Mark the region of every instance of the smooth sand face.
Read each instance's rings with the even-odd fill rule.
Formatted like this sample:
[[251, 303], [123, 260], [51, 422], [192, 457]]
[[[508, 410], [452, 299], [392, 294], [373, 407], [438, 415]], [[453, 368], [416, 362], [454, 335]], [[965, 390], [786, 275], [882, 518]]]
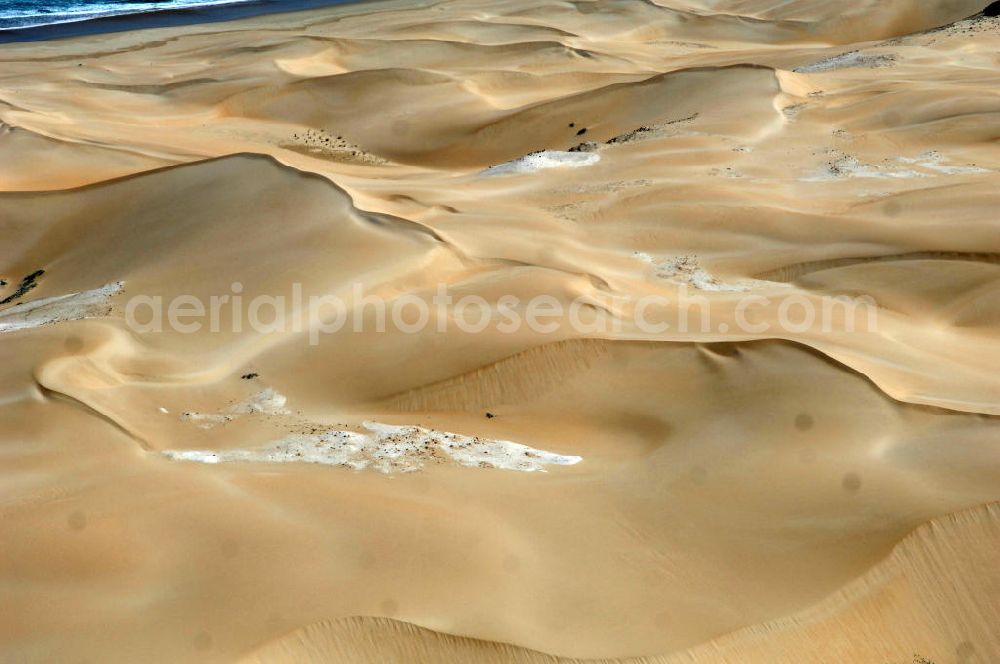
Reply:
[[[1000, 661], [998, 595], [1000, 385], [996, 125], [1000, 18], [953, 22], [981, 10], [983, 2], [813, 1], [553, 2], [456, 1], [362, 5], [202, 26], [0, 47], [0, 301], [0, 451], [5, 462], [0, 495], [0, 660], [119, 662], [542, 662], [637, 657], [650, 662], [910, 662], [915, 652], [939, 664]], [[462, 332], [448, 310], [449, 330], [342, 330], [308, 343], [322, 322], [291, 314], [282, 331], [234, 330], [232, 309], [221, 310], [219, 332], [139, 332], [124, 320], [129, 298], [233, 295], [236, 281], [243, 297], [349, 293], [353, 283], [390, 302], [447, 285], [456, 295], [591, 298], [621, 323], [611, 330], [583, 330], [560, 318], [554, 331]], [[753, 309], [754, 332], [741, 325], [741, 302], [751, 295], [820, 309], [829, 295], [870, 296], [878, 303], [876, 327], [843, 312], [795, 326], [780, 325], [776, 306]], [[680, 307], [665, 307], [661, 332], [636, 324], [636, 297], [686, 294], [711, 304], [710, 327], [680, 330]]]

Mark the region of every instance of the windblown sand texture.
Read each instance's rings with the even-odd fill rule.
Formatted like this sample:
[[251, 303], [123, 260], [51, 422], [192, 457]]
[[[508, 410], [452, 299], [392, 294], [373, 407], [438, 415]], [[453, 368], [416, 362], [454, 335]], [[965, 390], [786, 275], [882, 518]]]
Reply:
[[[1000, 319], [1000, 18], [975, 17], [985, 0], [424, 0], [368, 3], [224, 23], [0, 46], [0, 565], [0, 662], [372, 662], [628, 662], [742, 664], [911, 664], [915, 654], [937, 664], [994, 664], [1000, 660]], [[675, 296], [686, 287], [712, 302], [712, 329], [651, 333], [634, 326], [626, 309], [614, 333], [586, 333], [563, 324], [553, 333], [342, 331], [308, 344], [315, 320], [282, 331], [136, 332], [123, 321], [128, 297], [229, 294], [237, 281], [244, 295], [348, 292], [353, 283], [383, 297], [429, 296], [438, 285], [484, 297]], [[850, 332], [851, 319], [754, 334], [733, 325], [739, 298], [799, 296], [810, 303], [833, 294], [868, 295], [878, 303], [878, 329]]]

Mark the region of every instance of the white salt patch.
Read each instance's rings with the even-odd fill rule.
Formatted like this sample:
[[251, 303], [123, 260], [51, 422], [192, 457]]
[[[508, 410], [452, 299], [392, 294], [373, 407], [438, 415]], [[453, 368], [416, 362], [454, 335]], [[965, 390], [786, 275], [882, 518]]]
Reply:
[[416, 426], [398, 426], [366, 421], [363, 426], [370, 433], [336, 430], [313, 435], [292, 435], [264, 448], [252, 450], [166, 450], [162, 455], [175, 460], [205, 463], [236, 462], [281, 463], [308, 463], [347, 467], [357, 470], [371, 469], [386, 474], [417, 471], [429, 463], [453, 462], [466, 467], [485, 467], [526, 472], [545, 471], [547, 465], [573, 465], [582, 461], [581, 457], [555, 454], [510, 441], [489, 439], [427, 429]]
[[515, 160], [487, 168], [479, 174], [488, 176], [527, 173], [531, 173], [545, 169], [565, 167], [580, 167], [594, 164], [600, 160], [600, 155], [595, 152], [572, 152], [548, 150], [530, 154]]
[[879, 68], [892, 66], [895, 62], [895, 56], [890, 54], [872, 55], [864, 54], [858, 51], [852, 51], [796, 68], [792, 71], [799, 73], [813, 73], [855, 67]]
[[744, 281], [737, 283], [726, 283], [713, 276], [698, 264], [696, 256], [681, 256], [662, 259], [657, 259], [645, 252], [633, 252], [643, 262], [653, 266], [655, 275], [660, 278], [690, 285], [700, 290], [720, 292], [747, 292], [760, 282], [754, 281]]
[[992, 172], [988, 169], [972, 165], [947, 165], [943, 164], [944, 158], [938, 151], [928, 151], [915, 158], [900, 157], [896, 160], [905, 164], [914, 164], [925, 169], [948, 175], [961, 174], [978, 174]]
[[[800, 179], [805, 182], [822, 182], [848, 178], [891, 179], [905, 179], [933, 177], [937, 175], [973, 174], [991, 172], [990, 170], [971, 165], [963, 166], [942, 165], [944, 157], [936, 151], [929, 151], [915, 158], [900, 157], [877, 164], [867, 164], [850, 155], [843, 155], [814, 175]], [[900, 168], [901, 164], [910, 168]]]
[[123, 290], [125, 283], [119, 281], [91, 290], [25, 302], [0, 311], [0, 333], [29, 329], [59, 322], [105, 316], [108, 312], [111, 298]]
[[201, 428], [209, 429], [219, 424], [231, 421], [242, 416], [257, 413], [268, 415], [287, 415], [291, 413], [285, 406], [288, 398], [271, 388], [267, 388], [252, 396], [248, 399], [231, 406], [221, 413], [206, 413], [187, 411], [180, 414], [181, 419], [195, 423]]
[[210, 464], [219, 463], [220, 459], [218, 454], [212, 452], [202, 451], [165, 451], [163, 454], [174, 460], [181, 460], [198, 462]]
[[231, 421], [235, 418], [231, 415], [204, 413], [187, 411], [180, 414], [182, 420], [194, 423], [200, 428], [209, 429], [219, 424]]
[[881, 166], [866, 164], [850, 154], [838, 159], [815, 176], [805, 179], [805, 181], [819, 181], [843, 178], [887, 178], [902, 179], [928, 177], [926, 175], [913, 170], [891, 170]]
[[290, 412], [285, 406], [287, 402], [287, 397], [277, 392], [272, 388], [266, 388], [245, 401], [234, 405], [227, 409], [228, 413], [239, 415], [254, 413], [259, 413], [271, 415], [280, 415], [289, 414]]

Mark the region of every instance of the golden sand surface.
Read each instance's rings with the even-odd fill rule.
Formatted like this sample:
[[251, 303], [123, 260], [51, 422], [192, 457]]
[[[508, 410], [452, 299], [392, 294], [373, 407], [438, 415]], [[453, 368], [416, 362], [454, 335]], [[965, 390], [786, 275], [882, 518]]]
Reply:
[[[1000, 50], [1000, 19], [979, 16], [984, 0], [392, 0], [218, 23], [0, 46], [0, 662], [622, 662], [762, 664], [994, 664], [1000, 660]], [[339, 295], [365, 325], [326, 333], [327, 319], [293, 303], [282, 326], [240, 325], [245, 312], [220, 308], [217, 329], [146, 329], [130, 318], [129, 302], [285, 297], [292, 292]], [[420, 330], [379, 322], [352, 288], [385, 302], [428, 301], [442, 284], [459, 296], [590, 303], [547, 329], [467, 331], [467, 311], [437, 310]], [[682, 324], [682, 298], [695, 296], [712, 315], [709, 327]], [[637, 322], [640, 298], [660, 298], [662, 330]], [[825, 313], [787, 323], [779, 306], [745, 307], [748, 297]], [[825, 309], [833, 296], [871, 299], [869, 310]]]

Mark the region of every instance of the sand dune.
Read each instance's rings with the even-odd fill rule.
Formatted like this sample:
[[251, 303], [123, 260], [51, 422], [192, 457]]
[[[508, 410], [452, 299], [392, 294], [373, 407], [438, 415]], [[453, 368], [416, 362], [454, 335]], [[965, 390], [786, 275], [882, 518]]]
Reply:
[[[989, 653], [997, 647], [994, 625], [1000, 620], [981, 574], [990, 568], [998, 536], [996, 504], [990, 505], [929, 522], [904, 539], [885, 560], [840, 592], [799, 615], [720, 639], [683, 656], [630, 658], [616, 661], [634, 663], [769, 661], [909, 661], [896, 655], [907, 650], [948, 653], [943, 661], [976, 662], [984, 656], [973, 643], [989, 644]], [[319, 623], [300, 629], [264, 647], [243, 660], [248, 663], [377, 661], [387, 663], [421, 661], [448, 662], [608, 662], [555, 657], [513, 646], [446, 635], [388, 618], [352, 618], [334, 622]], [[962, 638], [968, 631], [970, 614], [983, 617], [973, 628], [979, 632], [972, 640]]]
[[[0, 452], [7, 463], [0, 493], [0, 660], [122, 662], [808, 662], [984, 664], [1000, 660], [996, 590], [1000, 341], [1000, 245], [996, 231], [999, 19], [976, 16], [984, 1], [589, 0], [583, 1], [392, 0], [218, 23], [0, 46]], [[525, 325], [469, 331], [473, 312], [430, 306], [441, 287], [456, 297], [519, 298], [507, 313], [523, 316], [537, 297], [563, 309], [547, 330]], [[382, 320], [373, 302], [429, 306], [425, 325]], [[209, 312], [156, 328], [153, 305], [179, 301]], [[309, 308], [311, 296], [336, 296], [344, 307]], [[868, 298], [860, 309], [834, 298]]]

